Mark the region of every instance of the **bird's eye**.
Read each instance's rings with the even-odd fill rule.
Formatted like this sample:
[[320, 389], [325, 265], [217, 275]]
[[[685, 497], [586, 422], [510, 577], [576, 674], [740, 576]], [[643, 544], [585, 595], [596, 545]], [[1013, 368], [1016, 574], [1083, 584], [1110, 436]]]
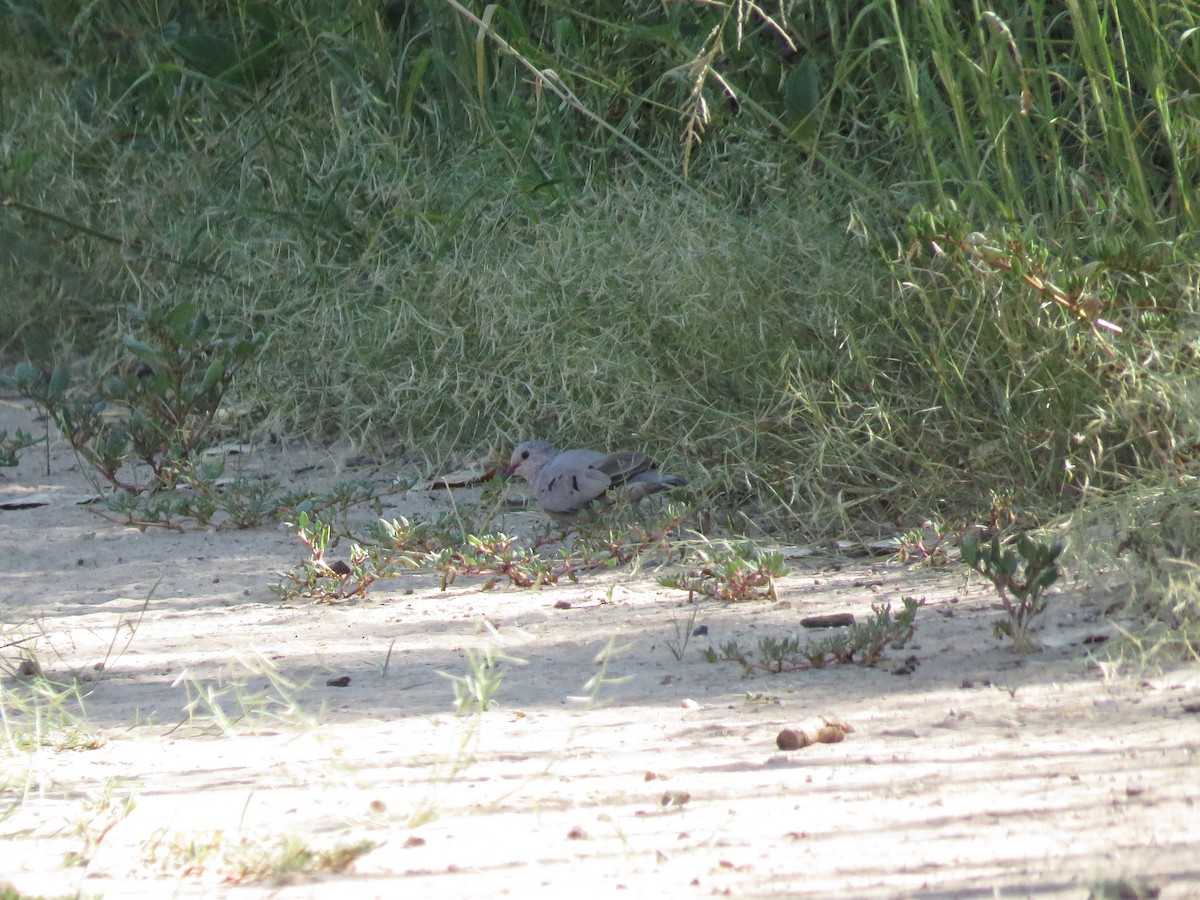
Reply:
[[523, 460], [528, 459], [529, 455], [529, 451], [523, 451], [521, 455], [521, 459]]

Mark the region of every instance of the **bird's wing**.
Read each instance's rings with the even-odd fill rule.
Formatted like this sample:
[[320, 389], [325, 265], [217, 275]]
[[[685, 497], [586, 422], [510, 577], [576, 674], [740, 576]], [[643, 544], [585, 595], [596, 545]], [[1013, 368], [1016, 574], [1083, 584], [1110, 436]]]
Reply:
[[538, 505], [546, 511], [553, 513], [575, 513], [602, 496], [614, 482], [612, 477], [597, 465], [607, 459], [603, 454], [588, 450], [568, 450], [560, 453], [544, 466], [539, 474], [536, 489]]
[[655, 469], [655, 463], [651, 458], [642, 453], [635, 451], [619, 451], [604, 455], [594, 462], [595, 467], [608, 475], [613, 486], [620, 485], [641, 474]]

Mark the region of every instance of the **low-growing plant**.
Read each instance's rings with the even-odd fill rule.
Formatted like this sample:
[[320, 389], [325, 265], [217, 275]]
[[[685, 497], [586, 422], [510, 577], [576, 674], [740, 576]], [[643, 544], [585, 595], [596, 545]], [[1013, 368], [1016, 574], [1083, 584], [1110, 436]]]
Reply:
[[573, 578], [570, 556], [561, 557], [557, 565], [539, 555], [535, 550], [519, 546], [516, 538], [502, 533], [479, 535], [466, 534], [464, 544], [459, 547], [447, 547], [430, 554], [428, 558], [429, 566], [442, 574], [441, 586], [444, 591], [461, 574], [503, 577], [516, 587], [531, 587], [557, 583], [562, 577]]
[[0, 467], [16, 467], [19, 462], [19, 452], [37, 443], [39, 439], [35, 439], [29, 434], [18, 428], [11, 437], [6, 430], [0, 431]]
[[216, 731], [230, 736], [268, 726], [295, 726], [311, 728], [316, 726], [318, 718], [302, 709], [297, 697], [307, 687], [307, 683], [296, 683], [281, 673], [271, 661], [260, 656], [238, 660], [230, 667], [224, 667], [212, 678], [198, 676], [186, 669], [174, 680], [172, 687], [183, 687], [185, 700], [182, 710], [184, 717], [171, 731], [184, 727]]
[[86, 702], [96, 684], [126, 652], [135, 638], [158, 582], [150, 588], [136, 615], [119, 619], [102, 659], [83, 670], [68, 667], [67, 674], [61, 677], [48, 673], [53, 656], [61, 664], [65, 660], [55, 651], [53, 636], [48, 633], [40, 619], [0, 626], [0, 696], [0, 722], [3, 726], [4, 746], [11, 753], [30, 753], [44, 747], [60, 750], [94, 749], [103, 745], [104, 739], [89, 723]]
[[609, 668], [617, 657], [631, 649], [631, 644], [618, 645], [615, 637], [610, 637], [603, 648], [599, 651], [593, 659], [593, 663], [598, 667], [598, 671], [588, 679], [584, 686], [584, 690], [589, 693], [589, 708], [597, 708], [609, 702], [607, 698], [602, 697], [601, 693], [606, 686], [619, 684], [628, 681], [632, 676], [626, 675], [614, 676], [609, 674]]
[[68, 852], [63, 861], [64, 866], [86, 866], [95, 854], [101, 843], [111, 830], [132, 812], [137, 804], [136, 794], [131, 791], [119, 792], [120, 780], [110, 778], [100, 790], [87, 794], [82, 801], [80, 814], [72, 829], [72, 835], [81, 840], [81, 846]]
[[902, 601], [904, 609], [894, 615], [890, 603], [872, 605], [873, 617], [867, 622], [850, 626], [839, 634], [804, 644], [797, 635], [761, 637], [757, 646], [757, 654], [742, 650], [735, 641], [728, 641], [715, 650], [711, 646], [700, 653], [707, 662], [730, 661], [739, 663], [747, 676], [761, 671], [772, 674], [824, 667], [829, 664], [859, 664], [872, 667], [880, 664], [888, 648], [901, 649], [913, 636], [917, 611], [924, 601], [905, 596]]
[[1171, 559], [1158, 569], [1145, 575], [1135, 585], [1123, 585], [1119, 602], [1125, 624], [1117, 626], [1120, 640], [1106, 642], [1102, 650], [1091, 656], [1108, 678], [1121, 670], [1138, 671], [1162, 668], [1180, 663], [1193, 664], [1200, 662], [1200, 569], [1190, 561]]
[[287, 523], [308, 550], [308, 555], [297, 568], [281, 574], [284, 580], [270, 586], [280, 599], [310, 598], [323, 602], [334, 602], [364, 594], [380, 578], [392, 577], [402, 570], [416, 568], [419, 564], [417, 554], [395, 546], [352, 543], [347, 559], [329, 561], [326, 554], [339, 542], [332, 535], [332, 525], [301, 511], [295, 523]]
[[949, 561], [948, 549], [953, 545], [954, 530], [940, 522], [927, 522], [924, 526], [910, 530], [900, 537], [898, 557], [903, 562], [916, 563], [934, 567], [946, 565]]
[[775, 581], [788, 573], [781, 553], [762, 550], [749, 540], [712, 545], [704, 545], [692, 549], [693, 559], [688, 572], [664, 577], [659, 582], [665, 586], [689, 591], [690, 595], [698, 594], [729, 602], [736, 602], [754, 599], [777, 600]]
[[381, 678], [386, 678], [388, 674], [396, 640], [393, 638], [390, 642], [383, 661], [379, 666], [379, 673]]
[[342, 873], [351, 870], [357, 859], [374, 849], [375, 844], [365, 840], [323, 849], [315, 848], [297, 834], [259, 840], [246, 836], [231, 838], [221, 831], [201, 833], [173, 833], [161, 830], [142, 843], [142, 862], [164, 872], [184, 876], [216, 876], [228, 884], [240, 884], [327, 872]]
[[514, 587], [528, 588], [576, 580], [580, 572], [610, 568], [636, 561], [658, 548], [670, 552], [669, 534], [677, 528], [686, 512], [670, 506], [653, 523], [628, 523], [614, 530], [598, 522], [590, 522], [575, 540], [560, 547], [556, 556], [543, 556], [536, 547], [521, 546], [516, 537], [500, 532], [472, 533], [463, 529], [478, 523], [466, 521], [460, 507], [450, 516], [428, 522], [415, 522], [405, 518], [377, 519], [364, 537], [354, 539], [348, 560], [328, 561], [328, 552], [340, 540], [331, 524], [302, 509], [289, 525], [309, 551], [299, 568], [283, 573], [283, 581], [271, 587], [283, 600], [304, 597], [328, 602], [365, 594], [377, 580], [394, 576], [405, 570], [421, 569], [440, 573], [442, 591], [463, 575], [490, 577], [489, 586], [503, 578]]
[[[192, 460], [209, 442], [220, 406], [238, 368], [248, 361], [263, 343], [265, 336], [223, 338], [208, 316], [187, 302], [145, 311], [132, 306], [126, 309], [131, 328], [121, 338], [127, 356], [85, 396], [71, 389], [70, 369], [61, 363], [48, 375], [30, 363], [20, 363], [4, 381], [40, 406], [56, 421], [68, 443], [113, 487], [132, 493], [176, 486], [181, 461]], [[133, 461], [147, 465], [151, 478], [146, 484], [137, 484], [121, 474], [122, 468]]]
[[13, 679], [0, 679], [0, 724], [3, 728], [4, 750], [10, 754], [29, 754], [43, 747], [58, 751], [95, 749], [103, 745], [103, 739], [89, 722], [85, 703], [91, 690], [87, 684], [76, 679], [61, 683], [42, 674], [34, 656], [30, 655], [33, 664], [23, 670], [37, 673]]
[[[247, 337], [222, 337], [215, 322], [189, 302], [143, 310], [132, 306], [127, 309], [129, 328], [121, 337], [123, 356], [112, 371], [87, 387], [73, 386], [70, 368], [61, 363], [49, 373], [25, 361], [0, 380], [39, 406], [58, 426], [66, 442], [121, 497], [117, 511], [129, 516], [132, 525], [168, 522], [180, 515], [206, 522], [219, 505], [212, 502], [211, 491], [201, 491], [201, 497], [166, 502], [161, 492], [212, 484], [220, 475], [221, 463], [201, 459], [200, 452], [211, 443], [219, 409], [238, 369], [251, 359], [264, 343], [264, 334], [256, 332]], [[141, 513], [129, 508], [129, 497], [147, 497]]]
[[[507, 673], [506, 666], [518, 666], [527, 664], [525, 660], [509, 654], [487, 642], [479, 651], [467, 647], [464, 651], [467, 665], [466, 672], [460, 675], [439, 670], [438, 674], [451, 682], [455, 698], [455, 711], [461, 715], [472, 711], [487, 712]], [[499, 634], [491, 623], [484, 619], [483, 624], [492, 637], [499, 640]]]
[[692, 605], [690, 613], [686, 624], [681, 626], [676, 614], [672, 611], [672, 624], [674, 631], [674, 638], [665, 640], [665, 645], [677, 661], [682, 659], [693, 634], [695, 623], [699, 610], [698, 605]]
[[1003, 546], [999, 535], [981, 544], [978, 534], [973, 532], [964, 537], [962, 543], [962, 560], [994, 584], [1006, 611], [1006, 617], [993, 625], [996, 636], [1010, 638], [1016, 650], [1027, 651], [1036, 647], [1031, 635], [1032, 622], [1045, 611], [1048, 601], [1045, 591], [1060, 577], [1060, 568], [1057, 561], [1065, 546], [1062, 542], [1042, 543], [1023, 532], [1017, 535], [1015, 549]]

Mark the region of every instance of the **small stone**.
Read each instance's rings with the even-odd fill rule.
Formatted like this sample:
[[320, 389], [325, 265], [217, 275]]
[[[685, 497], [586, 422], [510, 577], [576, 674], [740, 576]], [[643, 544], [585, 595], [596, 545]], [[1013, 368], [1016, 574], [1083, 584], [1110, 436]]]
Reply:
[[338, 677], [330, 678], [326, 681], [327, 686], [336, 687], [347, 687], [351, 682], [350, 676], [343, 675]]
[[570, 601], [563, 599], [558, 599], [554, 604], [554, 609], [563, 609], [563, 610], [572, 608], [572, 604]]
[[700, 704], [696, 701], [692, 699], [683, 699], [680, 704], [681, 708], [692, 710], [700, 708]]

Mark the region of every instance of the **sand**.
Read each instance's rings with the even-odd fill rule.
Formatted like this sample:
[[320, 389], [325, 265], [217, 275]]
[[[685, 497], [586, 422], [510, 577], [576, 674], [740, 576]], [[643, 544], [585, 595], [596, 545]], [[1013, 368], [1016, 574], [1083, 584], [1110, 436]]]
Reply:
[[[122, 897], [673, 896], [814, 897], [1083, 897], [1101, 881], [1161, 891], [1162, 898], [1200, 897], [1200, 667], [1150, 673], [1104, 661], [1119, 626], [1104, 613], [1113, 601], [1066, 578], [1055, 590], [1034, 653], [1017, 654], [992, 634], [1000, 610], [995, 589], [956, 563], [935, 569], [823, 552], [791, 560], [776, 601], [689, 604], [687, 593], [658, 585], [654, 570], [625, 568], [584, 576], [579, 584], [519, 590], [465, 576], [443, 592], [435, 574], [418, 571], [377, 583], [366, 597], [335, 603], [280, 599], [270, 587], [305, 555], [292, 530], [274, 522], [254, 530], [129, 528], [98, 516], [94, 487], [68, 447], [56, 442], [47, 465], [41, 449], [25, 451], [17, 468], [0, 469], [0, 546], [6, 739], [0, 747], [0, 878], [25, 895]], [[761, 636], [799, 634], [803, 615], [849, 612], [861, 618], [906, 596], [924, 600], [913, 640], [874, 668], [846, 665], [746, 677], [737, 663], [704, 661], [700, 651], [731, 640], [752, 649]], [[236, 463], [298, 485], [327, 485], [352, 473], [385, 489], [394, 473], [383, 466], [346, 471], [349, 450], [275, 446], [243, 454]], [[453, 685], [439, 673], [467, 674], [466, 650], [514, 656], [487, 712], [455, 715]], [[52, 683], [78, 685], [82, 700], [40, 704], [46, 718], [37, 726], [15, 712], [40, 682], [13, 673], [30, 656]], [[780, 752], [778, 732], [824, 713], [852, 726], [844, 741]], [[384, 498], [388, 514], [431, 515], [451, 502], [445, 491], [415, 490]], [[0, 429], [42, 430], [27, 403], [0, 398]], [[344, 872], [321, 867], [319, 852], [369, 844]], [[537, 512], [506, 512], [503, 528], [520, 534], [539, 527]]]

